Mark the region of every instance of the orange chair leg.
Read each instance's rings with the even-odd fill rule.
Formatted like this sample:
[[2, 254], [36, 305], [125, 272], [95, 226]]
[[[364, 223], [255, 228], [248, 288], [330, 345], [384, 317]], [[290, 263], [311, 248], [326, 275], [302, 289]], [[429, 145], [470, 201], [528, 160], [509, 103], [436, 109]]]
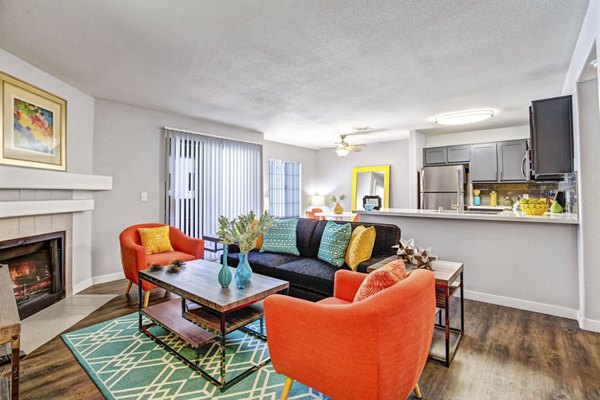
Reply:
[[150, 290], [146, 290], [144, 293], [143, 308], [148, 307], [150, 295]]
[[417, 384], [414, 389], [414, 393], [416, 398], [418, 399], [422, 399], [422, 394], [419, 385]]
[[283, 392], [282, 390], [281, 400], [287, 400], [293, 384], [294, 382], [294, 380], [288, 377], [287, 376], [284, 385]]
[[132, 281], [129, 281], [129, 279], [127, 285], [126, 289], [125, 294], [128, 295], [132, 286]]

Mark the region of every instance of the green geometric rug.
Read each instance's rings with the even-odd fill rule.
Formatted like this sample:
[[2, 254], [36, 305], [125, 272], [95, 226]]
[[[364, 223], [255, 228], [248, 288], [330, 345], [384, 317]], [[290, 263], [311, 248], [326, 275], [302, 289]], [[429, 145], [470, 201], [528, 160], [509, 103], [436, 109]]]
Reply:
[[[222, 393], [218, 388], [138, 330], [138, 313], [128, 315], [80, 330], [62, 335], [62, 339], [86, 372], [101, 391], [105, 398], [111, 400], [183, 400], [220, 399], [235, 400], [279, 400], [285, 378], [275, 372], [271, 363], [257, 371]], [[267, 358], [269, 353], [265, 342], [255, 337], [236, 330], [226, 337], [226, 360], [227, 380]], [[152, 327], [151, 332], [180, 352], [189, 360], [194, 360], [195, 352], [176, 336], [159, 327]], [[203, 346], [201, 367], [214, 376], [218, 377], [219, 359], [218, 345], [215, 343]], [[329, 398], [295, 381], [289, 398], [296, 400], [323, 400]]]

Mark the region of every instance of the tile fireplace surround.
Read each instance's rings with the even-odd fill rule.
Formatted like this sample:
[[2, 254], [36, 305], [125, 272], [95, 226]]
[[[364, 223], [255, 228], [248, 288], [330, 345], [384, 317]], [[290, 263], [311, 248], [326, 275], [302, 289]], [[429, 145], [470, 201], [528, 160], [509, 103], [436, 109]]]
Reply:
[[67, 297], [90, 286], [92, 282], [91, 249], [91, 214], [94, 208], [93, 191], [112, 189], [112, 177], [1, 166], [0, 171], [0, 241], [15, 239], [65, 230], [65, 288]]

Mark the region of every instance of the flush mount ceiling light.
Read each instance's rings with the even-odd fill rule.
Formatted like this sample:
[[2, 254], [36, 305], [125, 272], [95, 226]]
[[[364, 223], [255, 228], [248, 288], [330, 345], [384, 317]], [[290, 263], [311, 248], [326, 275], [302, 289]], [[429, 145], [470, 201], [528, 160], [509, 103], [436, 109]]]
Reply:
[[493, 117], [496, 111], [489, 109], [480, 109], [478, 110], [472, 110], [448, 113], [439, 115], [434, 117], [435, 123], [442, 125], [457, 125], [473, 123], [482, 121]]

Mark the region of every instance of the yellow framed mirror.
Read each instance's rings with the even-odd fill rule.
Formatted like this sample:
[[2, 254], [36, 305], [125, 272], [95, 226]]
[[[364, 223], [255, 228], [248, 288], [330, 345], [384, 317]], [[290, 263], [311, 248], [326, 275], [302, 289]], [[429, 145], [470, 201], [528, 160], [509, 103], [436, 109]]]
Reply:
[[382, 199], [382, 208], [389, 208], [390, 174], [390, 165], [380, 165], [374, 166], [354, 167], [352, 171], [352, 210], [363, 210], [363, 206], [362, 202], [364, 196], [380, 196]]

